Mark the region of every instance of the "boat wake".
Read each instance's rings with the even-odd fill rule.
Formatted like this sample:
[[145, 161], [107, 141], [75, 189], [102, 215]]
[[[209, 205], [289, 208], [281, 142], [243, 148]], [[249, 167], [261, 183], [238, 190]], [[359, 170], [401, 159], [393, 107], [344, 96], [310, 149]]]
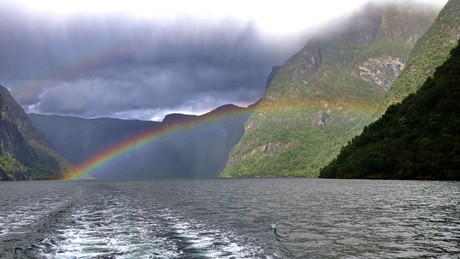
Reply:
[[150, 203], [140, 207], [125, 200], [118, 199], [111, 202], [106, 200], [94, 201], [77, 209], [68, 217], [66, 222], [52, 234], [34, 245], [33, 255], [42, 258], [154, 258], [182, 258], [186, 257], [219, 258], [252, 258], [259, 257], [264, 251], [259, 247], [248, 244], [244, 237], [238, 236], [231, 232], [226, 232], [206, 225], [191, 218], [188, 218], [169, 208], [163, 208], [158, 204]]

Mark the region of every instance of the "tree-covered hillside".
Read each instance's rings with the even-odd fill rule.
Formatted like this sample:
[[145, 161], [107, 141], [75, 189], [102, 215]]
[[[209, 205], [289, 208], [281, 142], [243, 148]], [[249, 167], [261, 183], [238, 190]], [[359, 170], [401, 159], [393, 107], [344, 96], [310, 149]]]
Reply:
[[402, 103], [390, 106], [384, 115], [365, 129], [361, 135], [353, 139], [348, 145], [343, 148], [337, 158], [327, 166], [321, 170], [320, 177], [331, 178], [384, 178], [407, 179], [453, 179], [460, 180], [460, 49], [458, 45], [451, 53], [451, 57], [441, 66], [436, 69], [433, 78], [428, 78], [420, 89], [414, 94], [410, 94]]

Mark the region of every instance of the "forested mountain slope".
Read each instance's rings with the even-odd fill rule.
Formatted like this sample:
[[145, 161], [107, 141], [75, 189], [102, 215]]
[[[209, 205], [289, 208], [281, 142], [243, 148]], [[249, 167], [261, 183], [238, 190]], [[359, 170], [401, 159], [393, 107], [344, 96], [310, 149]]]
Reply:
[[460, 47], [456, 46], [451, 52], [451, 57], [441, 66], [436, 69], [433, 78], [428, 78], [420, 89], [414, 94], [410, 94], [402, 103], [390, 106], [382, 117], [365, 129], [361, 135], [353, 139], [348, 145], [343, 148], [337, 158], [330, 164], [321, 170], [320, 177], [333, 178], [381, 178], [404, 179], [451, 179], [460, 180]]

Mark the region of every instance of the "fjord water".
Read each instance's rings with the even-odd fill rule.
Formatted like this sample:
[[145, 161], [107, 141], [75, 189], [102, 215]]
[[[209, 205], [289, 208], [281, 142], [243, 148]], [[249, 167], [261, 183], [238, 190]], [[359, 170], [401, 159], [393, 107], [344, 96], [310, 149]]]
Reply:
[[412, 181], [329, 180], [323, 179], [216, 179], [206, 180], [59, 181], [0, 182], [0, 258], [7, 258], [256, 258], [460, 258], [460, 182]]

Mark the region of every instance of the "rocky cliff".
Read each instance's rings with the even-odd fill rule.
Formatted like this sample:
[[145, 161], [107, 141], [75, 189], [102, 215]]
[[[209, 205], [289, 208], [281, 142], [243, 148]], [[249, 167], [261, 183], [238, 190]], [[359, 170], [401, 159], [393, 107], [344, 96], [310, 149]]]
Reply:
[[6, 88], [0, 85], [0, 146], [1, 150], [0, 159], [0, 180], [48, 179], [60, 178], [66, 171], [72, 168], [71, 164], [58, 155], [51, 143], [46, 139], [45, 135], [36, 129], [32, 124], [28, 117], [18, 103], [15, 101]]
[[377, 109], [384, 95], [405, 67], [408, 56], [416, 41], [432, 23], [439, 10], [419, 4], [369, 4], [362, 10], [322, 28], [302, 49], [285, 63], [271, 82], [255, 112], [249, 119], [245, 126], [245, 134], [232, 151], [222, 177], [244, 177], [265, 176], [269, 177], [302, 176], [317, 176], [320, 168], [333, 159], [341, 147], [373, 120], [371, 116]]

